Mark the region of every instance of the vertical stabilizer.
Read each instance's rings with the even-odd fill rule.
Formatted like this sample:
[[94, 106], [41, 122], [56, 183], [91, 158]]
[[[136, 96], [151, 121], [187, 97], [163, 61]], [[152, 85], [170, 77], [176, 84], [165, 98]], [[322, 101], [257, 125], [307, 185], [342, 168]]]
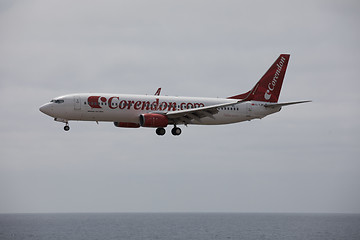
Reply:
[[275, 103], [278, 102], [279, 97], [282, 85], [287, 67], [290, 56], [289, 54], [281, 54], [278, 58], [269, 69], [257, 83], [249, 92], [234, 96], [228, 98], [233, 99], [243, 99], [243, 101], [251, 101], [249, 100]]

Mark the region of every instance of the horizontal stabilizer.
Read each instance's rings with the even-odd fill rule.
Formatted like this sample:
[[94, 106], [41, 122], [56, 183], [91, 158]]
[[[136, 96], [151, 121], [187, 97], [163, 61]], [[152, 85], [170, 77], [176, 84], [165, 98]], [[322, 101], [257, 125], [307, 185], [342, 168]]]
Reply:
[[270, 103], [263, 105], [266, 107], [280, 107], [290, 105], [299, 104], [303, 103], [312, 102], [311, 100], [306, 100], [308, 101], [299, 101], [295, 102], [281, 103]]

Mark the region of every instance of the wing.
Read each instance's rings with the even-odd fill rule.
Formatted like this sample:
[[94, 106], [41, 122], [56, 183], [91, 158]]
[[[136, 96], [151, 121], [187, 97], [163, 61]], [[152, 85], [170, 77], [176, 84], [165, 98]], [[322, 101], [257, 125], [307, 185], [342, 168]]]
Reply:
[[241, 102], [243, 101], [232, 101], [234, 102], [213, 105], [204, 107], [189, 109], [177, 111], [172, 111], [165, 113], [169, 120], [170, 121], [176, 124], [177, 123], [188, 124], [193, 120], [197, 121], [201, 123], [203, 117], [209, 117], [215, 120], [214, 115], [219, 112], [218, 108], [222, 107], [231, 106]]

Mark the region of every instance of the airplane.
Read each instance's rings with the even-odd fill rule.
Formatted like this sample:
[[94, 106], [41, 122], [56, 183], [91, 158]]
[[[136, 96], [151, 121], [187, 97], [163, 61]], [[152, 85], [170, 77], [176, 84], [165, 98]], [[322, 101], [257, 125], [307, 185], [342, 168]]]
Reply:
[[268, 115], [273, 114], [280, 111], [283, 106], [310, 102], [312, 101], [302, 101], [278, 103], [280, 93], [286, 70], [289, 60], [291, 54], [281, 54], [262, 77], [250, 91], [230, 97], [224, 98], [183, 97], [171, 96], [160, 96], [161, 87], [154, 95], [136, 95], [120, 94], [98, 93], [89, 93], [71, 94], [58, 97], [41, 106], [39, 110], [43, 113], [52, 117], [56, 121], [65, 123], [64, 131], [69, 131], [69, 121], [96, 121], [113, 122], [116, 127], [125, 128], [137, 128], [141, 127], [156, 128], [156, 135], [163, 136], [166, 132], [165, 128], [169, 125], [174, 125], [171, 131], [174, 136], [180, 135], [182, 131], [178, 126], [194, 124], [201, 125], [212, 125], [229, 124], [257, 119], [261, 119]]

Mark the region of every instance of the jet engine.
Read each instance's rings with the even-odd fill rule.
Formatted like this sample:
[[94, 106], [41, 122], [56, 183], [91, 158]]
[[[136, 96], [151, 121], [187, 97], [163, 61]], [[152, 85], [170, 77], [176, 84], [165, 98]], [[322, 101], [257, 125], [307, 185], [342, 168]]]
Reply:
[[149, 113], [148, 114], [144, 114], [140, 115], [140, 125], [143, 127], [154, 127], [159, 128], [166, 127], [168, 124], [168, 120], [167, 116], [161, 114]]

